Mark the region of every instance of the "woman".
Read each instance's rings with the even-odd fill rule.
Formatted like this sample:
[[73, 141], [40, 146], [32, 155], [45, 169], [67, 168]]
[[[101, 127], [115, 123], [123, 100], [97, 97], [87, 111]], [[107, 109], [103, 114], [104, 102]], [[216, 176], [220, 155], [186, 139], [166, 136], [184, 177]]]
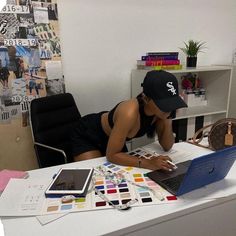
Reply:
[[121, 102], [114, 107], [110, 112], [102, 112], [95, 114], [90, 114], [82, 118], [76, 128], [72, 138], [74, 158], [75, 161], [84, 160], [103, 156], [107, 157], [108, 161], [121, 165], [139, 167], [154, 170], [159, 169], [172, 170], [173, 166], [167, 162], [170, 158], [166, 156], [155, 157], [150, 160], [137, 158], [126, 153], [127, 149], [125, 143], [129, 139], [140, 137], [144, 135], [153, 136], [156, 130], [160, 144], [165, 151], [170, 150], [174, 142], [174, 138], [172, 130], [172, 118], [174, 117], [176, 109], [187, 106], [180, 97], [178, 91], [178, 81], [174, 75], [165, 71], [151, 71], [146, 74], [142, 85], [143, 89], [143, 93], [136, 98]]

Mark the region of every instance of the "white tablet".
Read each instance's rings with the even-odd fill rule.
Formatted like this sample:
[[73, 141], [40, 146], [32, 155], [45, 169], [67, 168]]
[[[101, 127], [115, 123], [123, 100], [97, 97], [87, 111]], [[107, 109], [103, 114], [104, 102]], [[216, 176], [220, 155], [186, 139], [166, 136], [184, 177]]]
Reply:
[[84, 169], [77, 169], [79, 168], [73, 169], [68, 169], [62, 168], [57, 174], [53, 180], [50, 184], [45, 193], [46, 197], [59, 197], [64, 195], [68, 195], [68, 194], [76, 196], [85, 196], [90, 183], [93, 171], [93, 169], [92, 168]]

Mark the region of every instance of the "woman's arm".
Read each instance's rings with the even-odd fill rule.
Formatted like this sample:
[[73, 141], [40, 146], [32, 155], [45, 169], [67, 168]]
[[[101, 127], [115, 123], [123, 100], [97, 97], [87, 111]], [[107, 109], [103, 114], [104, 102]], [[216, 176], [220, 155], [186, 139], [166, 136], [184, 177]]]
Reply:
[[158, 136], [159, 142], [162, 147], [165, 151], [167, 151], [171, 149], [174, 143], [174, 137], [172, 127], [172, 120], [170, 119], [158, 119], [156, 122], [156, 131]]
[[166, 160], [172, 160], [168, 157], [163, 157], [153, 158], [152, 160], [142, 159], [130, 155], [126, 153], [122, 152], [123, 146], [125, 145], [126, 139], [129, 133], [133, 128], [138, 121], [136, 120], [139, 118], [138, 113], [138, 109], [136, 112], [136, 108], [127, 104], [123, 104], [118, 107], [114, 118], [114, 126], [110, 134], [106, 152], [107, 159], [111, 162], [117, 164], [127, 166], [139, 167], [154, 170], [158, 169], [162, 169], [169, 170], [174, 168]]

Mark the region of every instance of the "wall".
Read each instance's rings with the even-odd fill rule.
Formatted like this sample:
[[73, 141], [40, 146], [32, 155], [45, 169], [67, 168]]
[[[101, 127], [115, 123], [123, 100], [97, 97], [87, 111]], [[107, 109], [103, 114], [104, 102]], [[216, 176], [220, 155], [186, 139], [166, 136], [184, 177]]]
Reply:
[[[198, 65], [220, 64], [231, 63], [233, 51], [236, 47], [236, 32], [235, 28], [236, 16], [236, 0], [212, 0], [204, 1], [182, 0], [178, 1], [170, 0], [163, 1], [159, 0], [119, 0], [115, 1], [107, 0], [94, 1], [90, 0], [58, 0], [60, 29], [61, 31], [63, 67], [66, 85], [66, 89], [74, 95], [82, 115], [92, 112], [111, 109], [118, 101], [129, 98], [130, 94], [130, 81], [131, 69], [135, 68], [137, 60], [147, 51], [176, 51], [183, 46], [183, 42], [191, 39], [207, 41], [207, 48], [205, 53], [199, 54]], [[184, 65], [185, 57], [181, 52], [180, 58]]]

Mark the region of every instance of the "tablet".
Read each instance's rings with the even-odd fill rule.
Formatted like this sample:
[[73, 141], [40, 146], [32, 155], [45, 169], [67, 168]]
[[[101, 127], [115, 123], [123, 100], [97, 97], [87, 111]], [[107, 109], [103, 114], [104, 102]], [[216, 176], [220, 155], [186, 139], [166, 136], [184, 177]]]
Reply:
[[93, 171], [93, 169], [92, 168], [84, 169], [68, 169], [62, 168], [57, 174], [53, 180], [50, 184], [45, 193], [46, 197], [59, 197], [70, 194], [70, 195], [79, 196], [85, 196], [90, 183]]

